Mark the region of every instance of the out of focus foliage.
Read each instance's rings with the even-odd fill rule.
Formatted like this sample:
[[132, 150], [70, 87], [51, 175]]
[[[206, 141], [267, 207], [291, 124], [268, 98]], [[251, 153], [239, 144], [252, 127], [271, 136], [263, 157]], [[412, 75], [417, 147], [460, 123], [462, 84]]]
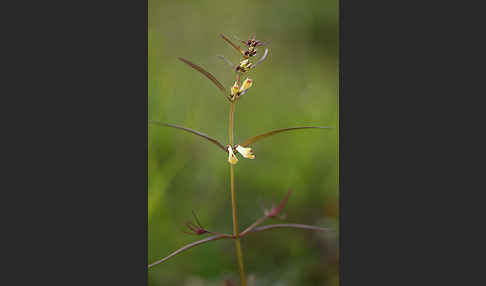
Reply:
[[[240, 56], [219, 37], [220, 33], [245, 39], [253, 32], [259, 40], [271, 40], [269, 57], [250, 74], [255, 84], [236, 106], [235, 123], [235, 142], [274, 129], [307, 125], [333, 126], [336, 130], [304, 130], [280, 134], [263, 140], [253, 146], [256, 160], [241, 159], [236, 166], [236, 189], [240, 229], [244, 229], [263, 213], [261, 203], [279, 202], [290, 187], [293, 191], [284, 212], [287, 217], [286, 222], [312, 224], [336, 229], [334, 233], [317, 233], [304, 230], [280, 229], [249, 235], [243, 242], [246, 272], [254, 277], [255, 285], [338, 285], [338, 88], [339, 84], [338, 55], [338, 0], [295, 1], [285, 0], [261, 1], [169, 1], [149, 0], [149, 118], [192, 128], [208, 134], [227, 144], [229, 103], [209, 80], [179, 61], [177, 57], [182, 56], [207, 69], [229, 89], [234, 81], [234, 73], [216, 55], [223, 54], [235, 63]], [[205, 140], [178, 130], [157, 126], [149, 126], [149, 263], [161, 258], [183, 245], [202, 238], [183, 234], [184, 222], [191, 219], [191, 210], [195, 210], [204, 226], [210, 230], [231, 233], [232, 224], [227, 155]], [[225, 279], [239, 280], [233, 240], [222, 240], [199, 246], [149, 270], [149, 285], [223, 285]]]

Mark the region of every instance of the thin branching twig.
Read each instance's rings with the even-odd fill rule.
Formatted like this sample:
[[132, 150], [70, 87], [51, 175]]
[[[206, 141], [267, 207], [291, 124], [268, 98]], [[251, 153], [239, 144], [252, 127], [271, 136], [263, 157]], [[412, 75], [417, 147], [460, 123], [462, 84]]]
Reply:
[[262, 223], [268, 218], [277, 216], [283, 208], [288, 200], [289, 196], [290, 196], [291, 190], [289, 189], [286, 196], [277, 208], [274, 208], [270, 211], [265, 213], [265, 215], [257, 220], [240, 234], [242, 236], [251, 231], [260, 224]]
[[296, 224], [275, 224], [271, 225], [267, 225], [259, 227], [257, 227], [247, 234], [264, 231], [276, 228], [293, 228], [304, 229], [320, 231], [327, 231], [331, 230], [328, 228], [324, 228], [310, 225]]
[[[164, 262], [177, 255], [193, 247], [209, 242], [217, 240], [226, 239], [235, 239], [234, 235], [226, 234], [220, 234], [212, 236], [206, 238], [189, 244], [175, 251], [166, 257], [153, 263], [148, 265], [149, 268]], [[248, 232], [243, 235], [243, 233], [240, 233], [239, 237], [242, 238], [247, 235], [254, 233], [260, 232], [277, 228], [290, 228], [305, 229], [319, 231], [329, 231], [329, 229], [310, 225], [296, 224], [274, 224], [270, 225], [267, 225], [255, 228]]]
[[208, 242], [223, 239], [233, 238], [233, 236], [224, 234], [221, 234], [212, 236], [206, 238], [189, 244], [175, 251], [166, 257], [153, 263], [148, 265], [149, 268], [164, 262], [178, 254], [198, 245]]

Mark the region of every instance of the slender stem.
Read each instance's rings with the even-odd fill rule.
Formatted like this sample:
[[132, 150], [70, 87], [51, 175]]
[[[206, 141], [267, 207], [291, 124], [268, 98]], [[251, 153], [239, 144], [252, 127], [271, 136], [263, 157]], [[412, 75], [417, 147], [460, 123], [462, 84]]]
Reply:
[[233, 235], [237, 238], [239, 237], [238, 222], [236, 206], [236, 203], [234, 187], [234, 165], [231, 165], [230, 168], [231, 188], [231, 195], [232, 207], [233, 227]]
[[229, 142], [232, 147], [233, 144], [233, 129], [234, 115], [236, 102], [234, 101], [232, 101], [231, 104], [229, 116]]
[[239, 269], [241, 284], [242, 286], [246, 286], [246, 276], [244, 268], [243, 259], [243, 255], [241, 247], [241, 242], [240, 238], [235, 238], [235, 243], [237, 254]]
[[[246, 286], [246, 277], [244, 269], [243, 259], [243, 255], [241, 247], [241, 243], [238, 228], [238, 224], [236, 202], [235, 196], [234, 177], [234, 165], [230, 163], [230, 170], [231, 192], [232, 207], [233, 225], [233, 232], [235, 239], [235, 243], [240, 275], [241, 285]], [[231, 105], [229, 116], [229, 140], [230, 146], [233, 146], [233, 129], [235, 105], [236, 103], [234, 100]]]
[[[239, 237], [238, 224], [237, 216], [236, 201], [235, 197], [234, 176], [234, 165], [230, 163], [230, 174], [231, 194], [232, 208], [233, 226], [233, 230], [234, 236], [238, 238]], [[233, 123], [234, 121], [235, 101], [231, 102], [231, 107], [229, 115], [229, 140], [230, 146], [233, 146]]]

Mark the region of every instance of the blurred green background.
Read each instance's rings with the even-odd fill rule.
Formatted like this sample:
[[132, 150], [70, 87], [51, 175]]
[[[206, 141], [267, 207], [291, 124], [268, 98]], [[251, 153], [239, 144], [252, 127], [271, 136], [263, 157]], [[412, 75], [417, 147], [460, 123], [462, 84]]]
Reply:
[[[287, 217], [284, 222], [309, 224], [333, 228], [336, 232], [322, 233], [291, 229], [279, 229], [250, 235], [243, 242], [244, 257], [247, 274], [253, 277], [255, 285], [338, 285], [338, 201], [338, 87], [339, 83], [338, 56], [338, 0], [293, 1], [285, 0], [263, 1], [171, 1], [149, 0], [149, 82], [149, 118], [193, 128], [218, 139], [224, 144], [228, 143], [228, 119], [229, 103], [209, 80], [176, 59], [180, 55], [205, 68], [229, 89], [236, 76], [216, 55], [223, 54], [236, 64], [239, 55], [219, 37], [220, 33], [245, 39], [253, 32], [259, 40], [270, 40], [268, 58], [248, 75], [254, 80], [254, 85], [236, 106], [235, 123], [235, 143], [273, 129], [309, 125], [333, 126], [336, 130], [303, 130], [280, 134], [263, 140], [253, 145], [255, 160], [241, 158], [235, 169], [235, 179], [240, 231], [262, 215], [261, 201], [269, 208], [272, 202], [279, 202], [290, 187], [293, 192], [283, 212]], [[232, 233], [228, 156], [210, 142], [182, 131], [158, 126], [149, 126], [149, 233], [149, 263], [162, 258], [186, 244], [204, 238], [183, 234], [184, 222], [192, 219], [191, 210], [196, 211], [203, 225], [210, 230]], [[224, 278], [239, 282], [233, 240], [221, 240], [199, 246], [149, 270], [149, 285], [223, 285]], [[267, 223], [283, 223], [276, 219]]]

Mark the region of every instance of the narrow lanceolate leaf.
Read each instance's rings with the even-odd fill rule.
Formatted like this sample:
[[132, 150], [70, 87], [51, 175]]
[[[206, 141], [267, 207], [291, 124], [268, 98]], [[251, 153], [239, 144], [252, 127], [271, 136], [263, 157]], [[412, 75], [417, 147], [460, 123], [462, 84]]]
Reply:
[[235, 44], [225, 36], [222, 34], [219, 35], [234, 48], [246, 58], [248, 56], [245, 56], [244, 52], [240, 47]]
[[264, 54], [252, 67], [253, 68], [257, 66], [259, 64], [264, 61], [267, 56], [269, 50], [267, 49], [269, 48], [266, 48]]
[[200, 72], [213, 82], [225, 95], [226, 93], [226, 91], [223, 85], [210, 73], [201, 67], [181, 57], [178, 58], [178, 59], [196, 70]]
[[149, 120], [149, 123], [163, 126], [170, 127], [186, 131], [199, 136], [206, 139], [215, 144], [219, 147], [224, 151], [227, 152], [227, 150], [223, 144], [222, 144], [217, 140], [205, 134], [194, 130], [189, 128], [183, 127], [176, 125], [165, 123], [157, 121]]
[[279, 129], [275, 130], [259, 135], [253, 137], [248, 139], [241, 144], [238, 144], [244, 147], [246, 147], [251, 144], [256, 142], [266, 137], [274, 135], [282, 132], [294, 130], [305, 129], [315, 128], [320, 129], [335, 129], [331, 127], [311, 126], [306, 126], [304, 127], [298, 127]]

